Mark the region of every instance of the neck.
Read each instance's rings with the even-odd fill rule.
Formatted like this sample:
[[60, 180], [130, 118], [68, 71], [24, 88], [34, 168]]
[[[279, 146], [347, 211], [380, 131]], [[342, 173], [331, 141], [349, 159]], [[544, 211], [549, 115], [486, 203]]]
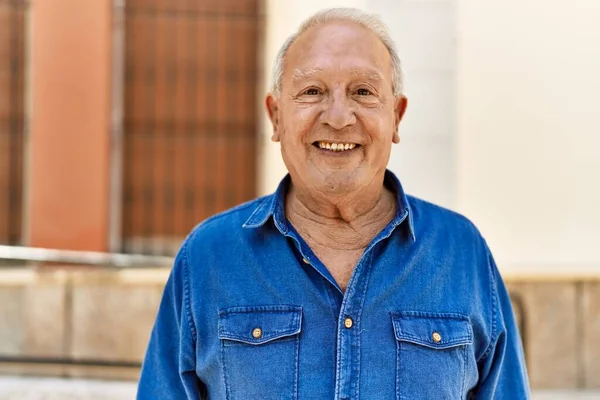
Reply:
[[329, 193], [292, 184], [287, 194], [285, 205], [286, 215], [292, 224], [306, 240], [315, 241], [324, 244], [329, 243], [332, 247], [349, 249], [358, 248], [365, 248], [380, 230], [392, 220], [396, 211], [396, 199], [394, 193], [385, 187], [382, 179], [374, 181], [367, 186], [342, 195], [335, 196]]

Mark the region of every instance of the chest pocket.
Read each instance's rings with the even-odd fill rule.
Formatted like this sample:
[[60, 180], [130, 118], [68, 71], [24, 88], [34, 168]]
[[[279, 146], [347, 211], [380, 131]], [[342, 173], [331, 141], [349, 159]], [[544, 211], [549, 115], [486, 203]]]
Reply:
[[221, 359], [226, 390], [228, 400], [249, 399], [297, 399], [299, 342], [302, 318], [302, 307], [287, 305], [271, 305], [267, 306], [236, 307], [219, 311], [219, 322], [218, 331], [221, 342]]
[[396, 398], [405, 400], [410, 399], [449, 399], [453, 400], [466, 398], [465, 385], [465, 378], [467, 366], [471, 359], [473, 337], [472, 328], [469, 318], [460, 314], [448, 313], [402, 312], [392, 314], [392, 320], [396, 342], [397, 355], [396, 370]]

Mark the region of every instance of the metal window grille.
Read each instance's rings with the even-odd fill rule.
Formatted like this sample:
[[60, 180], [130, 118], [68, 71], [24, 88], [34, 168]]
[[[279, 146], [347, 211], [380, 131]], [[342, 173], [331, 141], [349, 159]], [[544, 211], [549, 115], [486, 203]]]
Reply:
[[262, 20], [259, 0], [127, 0], [124, 5], [125, 35], [124, 112], [122, 142], [122, 164], [124, 169], [122, 187], [122, 252], [172, 255], [193, 226], [209, 216], [247, 200], [255, 196], [256, 174], [258, 51], [259, 34]]
[[26, 1], [20, 0], [0, 0], [0, 244], [16, 245], [21, 243], [23, 175], [24, 148], [25, 104], [24, 97], [25, 55], [25, 30], [26, 14], [28, 6]]

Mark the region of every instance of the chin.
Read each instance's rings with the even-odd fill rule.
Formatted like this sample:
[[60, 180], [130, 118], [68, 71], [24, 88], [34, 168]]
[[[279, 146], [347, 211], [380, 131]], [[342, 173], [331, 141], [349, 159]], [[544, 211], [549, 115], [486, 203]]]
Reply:
[[335, 170], [321, 176], [321, 183], [324, 190], [331, 193], [335, 193], [341, 195], [354, 191], [365, 183], [364, 178], [360, 172], [355, 170], [350, 171], [340, 170]]

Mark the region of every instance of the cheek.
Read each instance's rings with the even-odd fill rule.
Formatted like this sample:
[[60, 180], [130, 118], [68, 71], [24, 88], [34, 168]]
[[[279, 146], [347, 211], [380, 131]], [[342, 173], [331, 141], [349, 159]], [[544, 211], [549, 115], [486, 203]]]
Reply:
[[392, 141], [393, 131], [393, 126], [388, 119], [384, 118], [379, 114], [374, 114], [376, 115], [371, 115], [365, 118], [363, 118], [362, 122], [363, 128], [371, 141], [371, 145], [377, 147]]
[[288, 137], [287, 139], [294, 142], [301, 142], [306, 135], [310, 133], [315, 124], [318, 119], [318, 111], [315, 106], [299, 106], [288, 109], [285, 114], [286, 118], [283, 121], [283, 125]]
[[390, 110], [375, 109], [366, 119], [366, 124], [373, 140], [385, 142], [385, 144], [391, 143], [395, 129], [393, 112]]
[[385, 116], [380, 112], [373, 112], [363, 118], [362, 123], [364, 129], [370, 141], [365, 154], [366, 158], [371, 162], [376, 164], [388, 160], [391, 150], [394, 131], [393, 120]]

